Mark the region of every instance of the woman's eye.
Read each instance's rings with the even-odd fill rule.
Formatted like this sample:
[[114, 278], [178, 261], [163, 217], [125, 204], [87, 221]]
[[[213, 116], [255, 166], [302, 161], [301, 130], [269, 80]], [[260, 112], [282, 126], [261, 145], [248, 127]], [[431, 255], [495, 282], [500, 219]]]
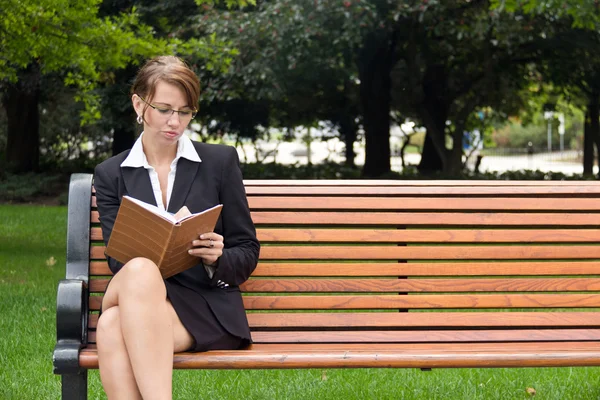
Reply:
[[162, 114], [167, 114], [172, 113], [171, 109], [157, 108], [157, 111]]
[[179, 114], [183, 117], [188, 117], [193, 113], [190, 111], [179, 111]]

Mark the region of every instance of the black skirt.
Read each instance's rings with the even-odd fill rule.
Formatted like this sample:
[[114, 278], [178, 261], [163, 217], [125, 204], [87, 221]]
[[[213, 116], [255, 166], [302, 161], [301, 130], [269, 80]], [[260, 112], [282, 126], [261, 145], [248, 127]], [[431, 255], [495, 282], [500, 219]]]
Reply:
[[[226, 330], [217, 319], [204, 297], [192, 290], [188, 288], [170, 280], [164, 280], [168, 298], [183, 325], [193, 337], [195, 342], [188, 352], [200, 352], [212, 350], [221, 350], [240, 349], [246, 347], [251, 343], [247, 340], [233, 335]], [[110, 278], [107, 289], [111, 282], [113, 277]]]
[[223, 327], [216, 317], [208, 304], [202, 295], [186, 287], [180, 285], [170, 280], [165, 281], [167, 292], [167, 296], [171, 302], [179, 318], [184, 326], [193, 337], [195, 341], [194, 345], [187, 351], [198, 352], [213, 350], [238, 349], [249, 345], [248, 341], [231, 334]]

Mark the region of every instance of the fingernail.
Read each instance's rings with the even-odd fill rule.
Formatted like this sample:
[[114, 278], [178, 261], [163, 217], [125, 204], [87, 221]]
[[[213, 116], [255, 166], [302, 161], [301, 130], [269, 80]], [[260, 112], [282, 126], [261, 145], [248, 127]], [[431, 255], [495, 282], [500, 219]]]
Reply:
[[188, 250], [188, 253], [191, 254], [192, 254], [192, 250]]

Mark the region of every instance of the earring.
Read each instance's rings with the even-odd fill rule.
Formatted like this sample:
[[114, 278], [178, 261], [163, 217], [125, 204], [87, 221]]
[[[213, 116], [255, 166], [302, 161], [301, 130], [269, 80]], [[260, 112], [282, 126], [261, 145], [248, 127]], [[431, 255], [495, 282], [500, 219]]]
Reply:
[[140, 115], [138, 115], [136, 120], [139, 125], [140, 123], [140, 126], [143, 122], [142, 116]]

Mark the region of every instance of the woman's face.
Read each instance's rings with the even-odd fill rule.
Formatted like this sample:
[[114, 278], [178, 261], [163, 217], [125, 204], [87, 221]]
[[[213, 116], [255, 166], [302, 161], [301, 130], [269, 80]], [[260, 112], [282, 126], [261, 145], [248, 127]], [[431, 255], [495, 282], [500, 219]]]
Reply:
[[[181, 136], [191, 120], [194, 111], [192, 106], [187, 103], [184, 93], [180, 88], [171, 84], [159, 80], [156, 85], [154, 97], [151, 100], [145, 99], [136, 94], [132, 95], [132, 101], [137, 114], [144, 116], [144, 137], [156, 142], [161, 145], [170, 145], [176, 143]], [[144, 115], [144, 107], [147, 107]]]

